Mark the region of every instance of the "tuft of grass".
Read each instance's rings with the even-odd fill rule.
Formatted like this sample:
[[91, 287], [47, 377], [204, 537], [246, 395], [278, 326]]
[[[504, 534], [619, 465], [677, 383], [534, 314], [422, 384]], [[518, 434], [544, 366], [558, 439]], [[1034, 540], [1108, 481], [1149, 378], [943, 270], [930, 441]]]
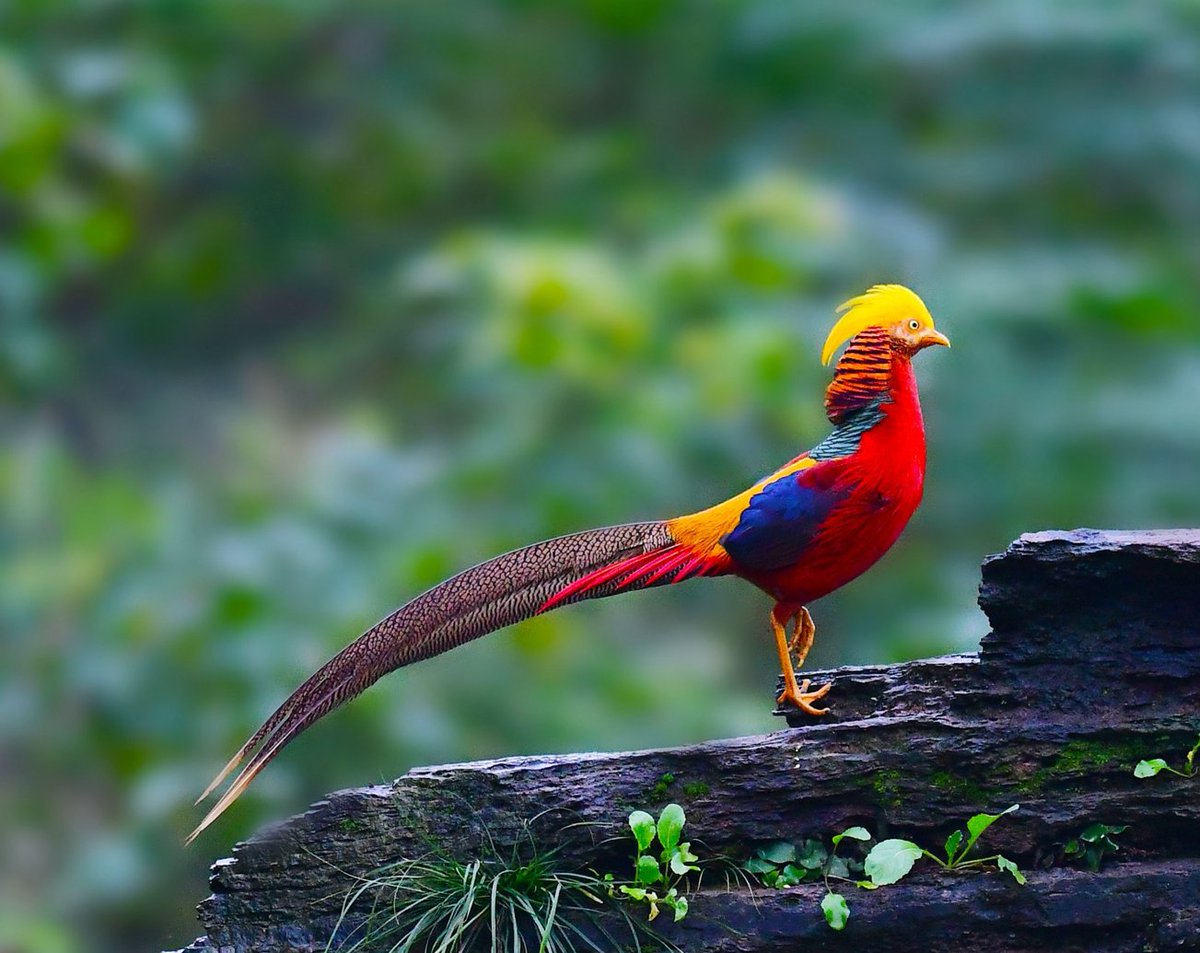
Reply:
[[563, 869], [562, 850], [540, 851], [530, 837], [504, 857], [489, 843], [485, 856], [465, 863], [437, 853], [398, 862], [359, 879], [348, 893], [325, 953], [353, 953], [366, 950], [393, 953], [606, 953], [617, 949], [681, 951], [608, 897], [612, 886], [597, 874]]

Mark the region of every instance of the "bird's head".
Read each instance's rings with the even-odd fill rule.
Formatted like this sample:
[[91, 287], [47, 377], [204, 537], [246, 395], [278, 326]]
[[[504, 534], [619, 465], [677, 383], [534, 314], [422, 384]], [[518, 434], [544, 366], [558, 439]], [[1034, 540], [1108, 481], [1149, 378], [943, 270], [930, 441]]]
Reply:
[[822, 363], [827, 364], [840, 346], [867, 328], [878, 327], [885, 329], [893, 351], [908, 357], [931, 345], [951, 346], [949, 340], [935, 328], [932, 317], [920, 297], [908, 288], [897, 284], [874, 285], [864, 293], [845, 302], [837, 309], [841, 316], [830, 332], [822, 351]]

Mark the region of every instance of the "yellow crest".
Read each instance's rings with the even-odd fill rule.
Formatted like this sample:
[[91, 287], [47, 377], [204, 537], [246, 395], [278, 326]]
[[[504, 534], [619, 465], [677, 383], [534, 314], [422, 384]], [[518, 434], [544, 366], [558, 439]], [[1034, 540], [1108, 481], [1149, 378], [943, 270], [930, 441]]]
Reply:
[[836, 310], [842, 315], [835, 324], [825, 342], [822, 353], [822, 364], [828, 364], [834, 353], [841, 345], [866, 328], [874, 326], [888, 326], [904, 320], [917, 320], [924, 328], [934, 328], [934, 322], [924, 303], [916, 293], [904, 286], [897, 284], [880, 284], [872, 287], [862, 294], [843, 303]]

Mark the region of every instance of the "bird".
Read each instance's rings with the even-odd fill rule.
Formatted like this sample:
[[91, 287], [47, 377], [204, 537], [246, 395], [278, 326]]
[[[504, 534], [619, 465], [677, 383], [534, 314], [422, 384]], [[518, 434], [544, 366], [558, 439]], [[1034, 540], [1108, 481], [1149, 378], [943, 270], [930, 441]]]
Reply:
[[927, 346], [949, 346], [919, 295], [901, 284], [878, 284], [841, 304], [820, 355], [823, 366], [848, 342], [825, 393], [824, 408], [833, 429], [818, 443], [723, 503], [680, 517], [597, 528], [539, 542], [483, 562], [426, 591], [373, 625], [299, 686], [251, 736], [200, 795], [197, 805], [214, 793], [232, 772], [247, 762], [185, 842], [190, 843], [236, 801], [262, 769], [303, 731], [392, 671], [439, 654], [514, 623], [572, 603], [706, 577], [734, 575], [753, 583], [774, 601], [769, 617], [784, 681], [777, 702], [819, 717], [829, 711], [813, 704], [826, 696], [832, 684], [814, 688], [796, 677], [814, 640], [815, 627], [807, 605], [859, 577], [892, 547], [922, 500], [926, 460], [925, 434], [912, 358]]

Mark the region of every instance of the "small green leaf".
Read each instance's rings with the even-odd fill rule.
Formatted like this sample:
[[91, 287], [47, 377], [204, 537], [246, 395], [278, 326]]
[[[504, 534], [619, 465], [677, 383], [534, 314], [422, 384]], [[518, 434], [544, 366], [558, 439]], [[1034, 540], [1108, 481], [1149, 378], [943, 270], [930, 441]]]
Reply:
[[767, 874], [776, 870], [776, 865], [760, 857], [752, 857], [743, 864], [743, 869], [750, 873], [757, 874]]
[[1070, 855], [1075, 855], [1081, 853], [1081, 848], [1078, 839], [1073, 838], [1068, 840], [1064, 846], [1064, 853]]
[[648, 893], [644, 888], [621, 885], [619, 891], [635, 901], [644, 901]]
[[860, 888], [870, 890], [874, 890], [880, 887], [876, 884], [869, 881], [861, 880], [855, 881], [855, 885]]
[[756, 851], [756, 855], [776, 865], [781, 865], [795, 861], [797, 854], [795, 846], [791, 842], [779, 841]]
[[979, 813], [968, 820], [967, 827], [971, 843], [978, 839], [983, 832], [1001, 817], [1018, 810], [1020, 805], [1014, 804], [998, 814]]
[[681, 896], [673, 899], [671, 905], [674, 910], [674, 922], [678, 922], [683, 919], [688, 915], [689, 905], [687, 898]]
[[962, 830], [955, 830], [947, 839], [945, 843], [945, 850], [947, 862], [953, 864], [957, 852], [962, 842], [963, 834]]
[[675, 803], [670, 803], [663, 809], [658, 820], [657, 831], [659, 841], [666, 852], [672, 851], [678, 845], [681, 832], [685, 824], [685, 814], [681, 806]]
[[681, 877], [689, 871], [695, 871], [699, 869], [694, 863], [698, 858], [688, 850], [689, 844], [683, 843], [671, 854], [669, 865], [672, 872]]
[[658, 863], [652, 856], [641, 856], [637, 862], [635, 879], [638, 883], [648, 885], [657, 882], [663, 877]]
[[1025, 885], [1027, 881], [1025, 877], [1016, 864], [1003, 856], [999, 855], [996, 860], [998, 866], [1000, 870], [1008, 872], [1020, 885]]
[[844, 929], [849, 917], [849, 908], [843, 896], [835, 893], [827, 893], [820, 904], [828, 925], [835, 931], [840, 931]]
[[823, 866], [828, 856], [828, 852], [820, 840], [810, 839], [805, 841], [797, 857], [797, 862], [802, 866], [808, 869], [818, 869]]
[[653, 817], [645, 811], [633, 811], [629, 816], [628, 823], [636, 839], [639, 851], [646, 851], [654, 841], [655, 825]]
[[849, 862], [844, 858], [836, 855], [830, 859], [828, 872], [830, 876], [835, 877], [849, 879], [851, 874]]
[[833, 836], [832, 842], [835, 847], [845, 838], [849, 838], [860, 841], [868, 841], [872, 838], [867, 830], [860, 826], [856, 826], [846, 829], [841, 833]]
[[1147, 760], [1142, 760], [1137, 763], [1133, 773], [1136, 778], [1144, 778], [1153, 777], [1168, 767], [1167, 763], [1164, 759], [1158, 758]]
[[922, 852], [921, 848], [909, 841], [897, 839], [888, 839], [875, 845], [868, 854], [864, 863], [865, 873], [872, 882], [879, 886], [895, 883], [907, 874]]
[[779, 876], [777, 886], [794, 886], [802, 882], [805, 878], [808, 872], [804, 869], [790, 863], [782, 869]]
[[1128, 825], [1115, 825], [1111, 826], [1100, 823], [1092, 823], [1078, 836], [1084, 841], [1090, 843], [1102, 842], [1108, 838], [1108, 835], [1117, 835], [1123, 832], [1127, 829]]

